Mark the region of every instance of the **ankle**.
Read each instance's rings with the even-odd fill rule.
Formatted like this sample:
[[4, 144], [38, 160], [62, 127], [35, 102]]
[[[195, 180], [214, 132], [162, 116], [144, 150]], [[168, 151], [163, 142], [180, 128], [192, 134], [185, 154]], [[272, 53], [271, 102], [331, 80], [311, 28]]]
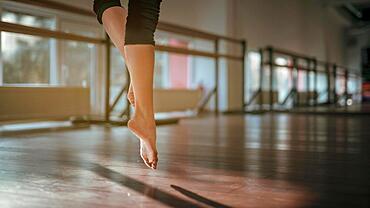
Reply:
[[143, 110], [138, 106], [136, 106], [135, 111], [134, 118], [140, 118], [146, 120], [150, 120], [148, 121], [153, 120], [154, 122], [154, 115], [153, 111]]
[[155, 127], [156, 125], [154, 117], [149, 116], [145, 116], [135, 113], [132, 119], [135, 123], [139, 123], [143, 124], [148, 128]]

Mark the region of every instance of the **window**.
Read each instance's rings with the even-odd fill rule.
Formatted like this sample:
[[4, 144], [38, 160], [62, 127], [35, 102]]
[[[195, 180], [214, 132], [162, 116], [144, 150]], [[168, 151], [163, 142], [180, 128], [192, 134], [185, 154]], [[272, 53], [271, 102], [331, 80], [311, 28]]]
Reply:
[[276, 84], [273, 89], [278, 91], [278, 100], [279, 102], [283, 102], [286, 97], [287, 97], [293, 86], [293, 82], [292, 71], [287, 67], [282, 67], [285, 66], [290, 66], [292, 65], [288, 59], [284, 57], [276, 57], [275, 62], [277, 64], [282, 66], [276, 67], [275, 66], [274, 75], [274, 80], [276, 80], [272, 83]]
[[27, 14], [23, 12], [13, 11], [7, 10], [3, 10], [2, 13], [2, 18], [1, 16], [2, 21], [12, 23], [41, 28], [49, 29], [53, 29], [55, 24], [55, 19], [53, 18], [46, 17], [35, 15]]
[[[96, 60], [97, 46], [94, 44], [82, 42], [65, 40], [60, 40], [61, 56], [60, 84], [67, 86], [81, 86], [86, 87], [93, 86], [94, 77], [96, 69]], [[62, 31], [69, 33], [73, 32], [78, 35], [96, 37], [98, 32], [96, 29], [91, 27], [66, 21], [63, 21], [61, 24]]]
[[346, 81], [345, 78], [344, 73], [337, 73], [336, 81], [335, 86], [336, 84], [336, 90], [338, 95], [343, 95], [345, 92], [346, 85]]
[[[169, 58], [169, 75], [170, 87], [173, 88], [186, 88], [188, 87], [189, 79], [189, 57], [188, 55], [174, 54], [170, 54], [168, 58]], [[188, 42], [174, 39], [170, 39], [169, 42], [172, 46], [181, 47], [187, 48], [188, 44]]]
[[326, 73], [323, 73], [322, 71], [317, 74], [317, 85], [318, 101], [319, 103], [323, 103], [327, 102], [329, 98], [328, 99], [329, 94], [327, 93], [328, 87], [327, 78], [328, 80]]
[[252, 95], [259, 89], [260, 83], [260, 64], [261, 58], [259, 53], [257, 52], [253, 51], [249, 52], [247, 57], [248, 61], [246, 62], [247, 64], [247, 70], [245, 74], [245, 90], [246, 94], [245, 96], [247, 100], [251, 99]]
[[[99, 58], [102, 54], [102, 48], [100, 45], [76, 41], [62, 40], [22, 34], [6, 32], [1, 32], [0, 85], [49, 85], [90, 87], [90, 93], [92, 112], [97, 112], [101, 101], [98, 95], [102, 93], [98, 75]], [[24, 6], [3, 3], [0, 16], [2, 21], [22, 25], [52, 30], [56, 30], [79, 35], [96, 38], [101, 36], [102, 28], [90, 23], [88, 18], [82, 17], [76, 21], [77, 16], [62, 16], [50, 12], [46, 9], [34, 10]], [[96, 23], [95, 19], [90, 21]]]
[[[50, 53], [52, 45], [52, 41], [47, 38], [38, 37], [27, 35], [5, 32], [1, 32], [2, 77], [0, 83], [7, 84], [48, 84], [50, 81]], [[54, 27], [55, 20], [53, 18], [31, 15], [23, 13], [3, 10], [1, 16], [1, 21], [36, 27], [46, 28], [50, 29]]]
[[[113, 103], [115, 99], [128, 80], [124, 59], [122, 57], [119, 51], [116, 47], [112, 45], [111, 48], [111, 75], [110, 79], [111, 83], [110, 92], [110, 103]], [[121, 98], [114, 109], [113, 113], [121, 113], [124, 109], [127, 104], [127, 99], [123, 99]]]
[[[67, 86], [90, 87], [90, 100], [93, 113], [98, 111], [100, 99], [99, 101], [99, 93], [101, 92], [101, 88], [99, 85], [99, 79], [98, 75], [99, 45], [85, 42], [65, 40], [58, 40], [58, 46], [56, 50], [57, 56], [59, 59], [59, 63], [55, 72], [54, 76], [50, 76], [55, 79], [57, 84], [63, 86]], [[82, 22], [61, 19], [60, 22], [60, 30], [65, 32], [83, 36], [97, 38], [100, 34], [101, 28], [82, 23]], [[53, 72], [52, 67], [50, 72]]]
[[[154, 79], [154, 87], [157, 88], [198, 88], [198, 87], [210, 89], [214, 87], [214, 82], [213, 78], [214, 68], [215, 65], [213, 59], [199, 56], [194, 56], [163, 52], [156, 52]], [[201, 39], [185, 37], [180, 35], [160, 31], [156, 33], [155, 40], [157, 44], [161, 45], [198, 50], [203, 51], [208, 51], [212, 52], [214, 48], [212, 41], [201, 40]]]
[[169, 88], [169, 80], [168, 75], [169, 77], [168, 61], [168, 57], [169, 57], [167, 52], [156, 52], [155, 55], [155, 61], [154, 80], [154, 87], [157, 88]]

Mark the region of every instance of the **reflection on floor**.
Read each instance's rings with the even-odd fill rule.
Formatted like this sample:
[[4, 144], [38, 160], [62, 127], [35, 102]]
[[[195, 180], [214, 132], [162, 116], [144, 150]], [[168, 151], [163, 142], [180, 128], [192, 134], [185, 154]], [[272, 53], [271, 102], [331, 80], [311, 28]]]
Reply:
[[314, 107], [300, 107], [290, 110], [291, 112], [295, 112], [299, 113], [303, 112], [308, 113], [329, 114], [354, 114], [352, 115], [359, 114], [365, 114], [370, 115], [370, 105], [368, 104], [357, 104], [353, 105], [347, 106], [329, 105], [326, 105]]
[[158, 130], [159, 156], [160, 161], [157, 172], [147, 169], [138, 156], [138, 141], [124, 127], [106, 128], [98, 126], [70, 131], [24, 134], [4, 136], [0, 139], [0, 207], [337, 207], [369, 207], [369, 133], [370, 116], [356, 116], [293, 114], [262, 114], [260, 115], [232, 115], [181, 120], [177, 125], [160, 126]]
[[[291, 107], [278, 105], [274, 105], [273, 108], [274, 112], [285, 113], [295, 113], [318, 114], [333, 114], [340, 115], [338, 114], [347, 115], [356, 115], [360, 114], [362, 115], [366, 114], [370, 117], [370, 104], [369, 103], [365, 104], [356, 104], [345, 106], [334, 105], [334, 104], [330, 105], [324, 104], [313, 107], [314, 106], [298, 106], [293, 108]], [[266, 112], [270, 111], [270, 106], [268, 105], [258, 106], [260, 105], [254, 105], [252, 106], [248, 106], [246, 112], [249, 113], [257, 113]]]

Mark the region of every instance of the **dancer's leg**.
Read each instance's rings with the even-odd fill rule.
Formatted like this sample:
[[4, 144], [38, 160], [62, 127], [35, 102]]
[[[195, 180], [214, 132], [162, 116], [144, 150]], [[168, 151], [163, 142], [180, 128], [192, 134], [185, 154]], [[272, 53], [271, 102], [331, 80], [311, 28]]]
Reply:
[[[124, 51], [125, 39], [125, 32], [127, 13], [127, 9], [123, 8], [120, 4], [119, 0], [106, 1], [104, 2], [100, 0], [94, 0], [94, 10], [96, 11], [99, 22], [102, 23], [105, 30], [109, 36], [115, 46], [119, 51], [123, 58], [127, 61]], [[127, 98], [134, 107], [134, 95], [131, 83], [130, 82]]]
[[126, 21], [127, 13], [127, 9], [126, 9], [122, 7], [114, 6], [116, 7], [111, 7], [105, 10], [102, 16], [102, 20], [103, 26], [113, 43], [119, 51], [122, 56], [126, 59], [125, 56], [124, 50], [125, 40]]
[[156, 138], [156, 127], [154, 118], [153, 103], [153, 80], [154, 58], [154, 46], [150, 45], [126, 45], [125, 50], [128, 62], [128, 67], [130, 71], [135, 97], [135, 112], [133, 117], [128, 124], [128, 128], [141, 139], [142, 144], [141, 151], [144, 161], [149, 167], [156, 168], [157, 161]]
[[156, 132], [156, 128], [154, 119], [153, 104], [153, 82], [154, 60], [154, 33], [158, 21], [160, 0], [130, 0], [126, 29], [125, 42], [122, 41], [122, 34], [125, 34], [124, 29], [123, 10], [119, 8], [114, 9], [114, 6], [119, 5], [119, 0], [94, 0], [94, 10], [100, 23], [103, 23], [105, 29], [120, 52], [122, 56], [126, 57], [126, 61], [130, 74], [132, 86], [135, 96], [135, 114], [128, 124], [129, 129], [140, 139], [141, 155], [146, 165], [154, 169], [157, 167]]
[[125, 53], [127, 57], [127, 65], [130, 72], [135, 96], [135, 114], [128, 124], [129, 129], [141, 139], [141, 151], [144, 162], [150, 167], [156, 169], [158, 160], [156, 145], [156, 127], [154, 118], [153, 103], [153, 84], [154, 62], [154, 32], [158, 23], [159, 11], [161, 0], [130, 0], [129, 4], [126, 31]]

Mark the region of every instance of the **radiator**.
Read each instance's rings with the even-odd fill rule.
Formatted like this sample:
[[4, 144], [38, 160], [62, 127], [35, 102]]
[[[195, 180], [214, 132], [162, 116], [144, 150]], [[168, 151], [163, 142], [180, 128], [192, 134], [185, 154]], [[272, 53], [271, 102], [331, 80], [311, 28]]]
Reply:
[[202, 90], [198, 89], [190, 90], [192, 89], [155, 89], [154, 92], [154, 108], [155, 112], [163, 112], [180, 111], [191, 110], [195, 109], [198, 105], [202, 97]]
[[316, 98], [318, 94], [317, 93], [313, 91], [308, 91], [310, 92], [298, 92], [297, 97], [298, 95], [298, 104], [305, 104], [307, 103], [307, 99], [309, 96], [310, 100], [313, 99], [315, 99], [315, 96]]
[[89, 88], [75, 87], [16, 87], [0, 86], [0, 121], [32, 120], [34, 119], [41, 120], [68, 118], [72, 116], [80, 116], [89, 115], [90, 111], [90, 92]]
[[[257, 104], [266, 104], [270, 104], [270, 91], [262, 91], [262, 93], [259, 93], [255, 100], [256, 100]], [[272, 101], [273, 99], [272, 103], [277, 103], [278, 101], [278, 97], [279, 95], [277, 91], [273, 91], [272, 94]], [[262, 103], [260, 101], [261, 95], [262, 97]]]

